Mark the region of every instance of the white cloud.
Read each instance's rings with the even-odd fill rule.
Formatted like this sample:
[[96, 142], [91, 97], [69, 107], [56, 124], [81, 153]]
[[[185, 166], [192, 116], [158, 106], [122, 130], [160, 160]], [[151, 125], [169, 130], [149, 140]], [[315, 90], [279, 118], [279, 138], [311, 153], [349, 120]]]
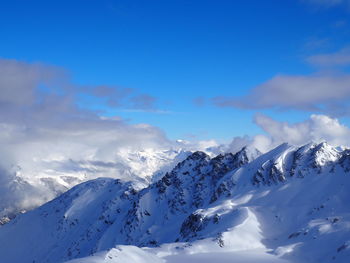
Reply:
[[[167, 139], [164, 133], [156, 127], [146, 124], [130, 124], [119, 118], [102, 118], [94, 112], [82, 109], [76, 106], [75, 96], [85, 92], [93, 96], [95, 91], [99, 97], [113, 97], [113, 101], [117, 104], [119, 97], [124, 100], [131, 91], [96, 87], [78, 87], [73, 84], [66, 73], [62, 69], [41, 64], [34, 64], [10, 60], [0, 59], [0, 194], [1, 198], [0, 207], [0, 213], [10, 206], [20, 208], [24, 206], [31, 207], [28, 203], [37, 204], [53, 197], [60, 187], [52, 185], [54, 182], [41, 179], [68, 174], [87, 176], [86, 179], [98, 176], [118, 176], [118, 172], [122, 172], [124, 167], [118, 155], [121, 151], [134, 151], [147, 148], [166, 149], [172, 147], [173, 143]], [[154, 97], [139, 94], [133, 92], [129, 98], [130, 105], [141, 106], [142, 108], [153, 107]]]
[[255, 123], [263, 129], [272, 139], [272, 140], [278, 144], [284, 142], [288, 142], [297, 145], [301, 145], [313, 141], [317, 141], [317, 142], [325, 140], [331, 144], [337, 146], [343, 145], [350, 146], [350, 129], [346, 126], [340, 123], [338, 119], [323, 115], [311, 115], [309, 119], [302, 122], [291, 124], [287, 122], [280, 122], [261, 114], [255, 115]]
[[250, 146], [257, 149], [261, 152], [266, 152], [271, 149], [275, 145], [272, 143], [272, 139], [268, 136], [260, 134], [253, 136], [238, 136], [233, 138], [231, 142], [227, 145], [222, 145], [223, 151], [227, 152], [231, 152], [234, 153], [240, 150], [244, 147], [246, 146]]
[[220, 97], [214, 98], [214, 104], [220, 107], [235, 107], [249, 109], [262, 109], [267, 108], [290, 109], [304, 110], [318, 112], [327, 112], [333, 114], [349, 114], [343, 106], [343, 103], [347, 103], [350, 98], [350, 75], [342, 74], [317, 74], [309, 76], [299, 76], [279, 75], [256, 87], [245, 97]]
[[277, 121], [263, 114], [257, 114], [254, 119], [254, 122], [265, 131], [265, 134], [260, 134], [253, 136], [235, 137], [229, 145], [227, 150], [234, 152], [246, 145], [253, 146], [262, 152], [266, 152], [279, 145], [286, 142], [293, 145], [300, 146], [312, 142], [320, 142], [325, 141], [334, 146], [343, 146], [350, 147], [350, 128], [340, 123], [338, 119], [323, 115], [318, 115], [314, 114], [310, 116], [310, 118], [304, 121], [292, 124], [287, 122], [283, 122]]

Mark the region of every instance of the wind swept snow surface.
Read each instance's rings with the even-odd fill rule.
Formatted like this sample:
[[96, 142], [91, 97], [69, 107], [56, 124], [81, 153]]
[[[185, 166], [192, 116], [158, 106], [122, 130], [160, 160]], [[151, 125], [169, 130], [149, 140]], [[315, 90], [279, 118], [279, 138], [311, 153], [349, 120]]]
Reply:
[[289, 261], [281, 259], [273, 255], [267, 253], [263, 250], [252, 250], [232, 252], [197, 252], [190, 250], [186, 252], [182, 251], [173, 251], [171, 255], [162, 256], [162, 254], [170, 254], [166, 247], [162, 253], [162, 249], [158, 249], [158, 254], [160, 254], [158, 257], [152, 249], [144, 249], [132, 246], [119, 246], [107, 252], [101, 252], [94, 256], [73, 260], [65, 263], [118, 263], [122, 262], [139, 263], [208, 263], [216, 262], [225, 263], [235, 263], [233, 262], [242, 263], [288, 263]]

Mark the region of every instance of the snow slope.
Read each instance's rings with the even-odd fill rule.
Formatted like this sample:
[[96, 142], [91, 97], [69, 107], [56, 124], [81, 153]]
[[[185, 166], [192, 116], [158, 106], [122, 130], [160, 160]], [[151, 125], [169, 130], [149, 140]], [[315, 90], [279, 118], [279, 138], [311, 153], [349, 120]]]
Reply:
[[326, 143], [317, 144], [311, 143], [300, 148], [284, 144], [263, 155], [253, 158], [246, 147], [234, 154], [222, 154], [213, 158], [202, 152], [194, 152], [159, 180], [144, 188], [140, 184], [107, 178], [97, 179], [78, 185], [54, 200], [34, 210], [19, 216], [9, 223], [0, 228], [0, 262], [64, 262], [70, 260], [74, 262], [212, 262], [214, 258], [219, 262], [227, 262], [230, 258], [245, 262], [348, 262], [350, 255], [350, 187], [350, 150], [339, 151]]
[[[258, 249], [254, 250], [221, 252], [197, 252], [188, 249], [184, 251], [172, 251], [170, 255], [168, 248], [161, 248], [156, 251], [152, 249], [140, 248], [133, 246], [118, 246], [108, 251], [100, 252], [93, 256], [68, 261], [67, 263], [107, 263], [105, 262], [114, 263], [126, 262], [141, 263], [147, 263], [151, 262], [158, 263], [210, 263], [214, 262], [229, 263], [235, 262], [244, 263], [287, 263], [288, 261], [279, 258], [273, 255], [267, 253], [263, 250]], [[162, 253], [158, 252], [162, 250]]]

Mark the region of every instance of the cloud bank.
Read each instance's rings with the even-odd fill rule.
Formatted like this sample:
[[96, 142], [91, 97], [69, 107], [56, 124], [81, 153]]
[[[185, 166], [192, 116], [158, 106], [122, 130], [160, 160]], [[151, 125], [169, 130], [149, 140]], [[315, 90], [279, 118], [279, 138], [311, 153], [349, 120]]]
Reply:
[[298, 146], [306, 144], [312, 141], [317, 142], [327, 141], [329, 143], [334, 146], [341, 146], [350, 147], [350, 128], [340, 123], [338, 119], [323, 115], [318, 115], [314, 114], [310, 116], [310, 118], [304, 121], [292, 124], [275, 120], [261, 113], [255, 116], [254, 123], [264, 130], [266, 134], [261, 134], [254, 136], [235, 137], [229, 145], [229, 150], [234, 152], [246, 145], [252, 146], [263, 152], [265, 152], [285, 142]]
[[[109, 158], [118, 148], [127, 146], [133, 148], [168, 146], [170, 142], [162, 131], [155, 127], [145, 124], [131, 125], [119, 118], [102, 118], [94, 112], [79, 108], [75, 103], [75, 97], [82, 91], [82, 87], [75, 87], [69, 80], [65, 73], [60, 69], [44, 65], [24, 63], [13, 60], [0, 60], [0, 85], [1, 89], [0, 98], [0, 124], [1, 130], [0, 141], [2, 145], [6, 144], [7, 151], [13, 152], [12, 156], [25, 156], [38, 154], [49, 157], [50, 153], [61, 152], [60, 156], [68, 156], [72, 155], [84, 157], [99, 158]], [[120, 92], [111, 88], [92, 87], [82, 92], [94, 92], [100, 96], [109, 96], [116, 100], [125, 96], [125, 92]], [[142, 107], [150, 107], [153, 100], [145, 95], [136, 95], [130, 98]], [[91, 149], [87, 155], [85, 149]], [[23, 147], [29, 150], [23, 152]]]
[[305, 75], [297, 75], [279, 74], [259, 85], [252, 88], [246, 96], [219, 96], [212, 98], [212, 103], [218, 107], [236, 108], [257, 110], [261, 109], [292, 110], [306, 111], [314, 113], [325, 114], [340, 117], [338, 116], [350, 115], [349, 107], [350, 97], [350, 75], [346, 70], [350, 63], [350, 47], [345, 47], [335, 52], [331, 53], [314, 54], [305, 58], [305, 60], [309, 65], [317, 67], [319, 71], [313, 74]]
[[65, 190], [64, 186], [68, 186], [74, 178], [67, 178], [67, 174], [75, 174], [83, 180], [99, 176], [108, 176], [123, 177], [122, 170], [127, 174], [127, 169], [120, 157], [121, 152], [130, 152], [148, 148], [161, 149], [170, 149], [173, 144], [159, 128], [146, 124], [129, 124], [119, 117], [103, 118], [96, 113], [90, 110], [83, 109], [76, 104], [76, 98], [80, 96], [93, 96], [104, 99], [111, 105], [129, 106], [136, 109], [143, 109], [154, 108], [155, 99], [151, 96], [138, 93], [132, 90], [106, 86], [86, 87], [78, 86], [71, 82], [68, 73], [63, 69], [38, 63], [27, 63], [14, 60], [0, 59], [0, 183], [0, 194], [1, 198], [0, 213], [8, 212], [9, 207], [26, 208], [34, 206], [55, 196], [56, 191]]
[[331, 114], [335, 113], [342, 114], [349, 114], [350, 112], [344, 108], [342, 104], [346, 104], [350, 98], [350, 76], [345, 74], [321, 75], [316, 74], [311, 76], [299, 76], [279, 75], [252, 89], [248, 95], [243, 97], [217, 97], [213, 99], [214, 104], [219, 107], [230, 107], [248, 109], [263, 109], [272, 108], [286, 110], [290, 109], [303, 110], [317, 112], [326, 112]]

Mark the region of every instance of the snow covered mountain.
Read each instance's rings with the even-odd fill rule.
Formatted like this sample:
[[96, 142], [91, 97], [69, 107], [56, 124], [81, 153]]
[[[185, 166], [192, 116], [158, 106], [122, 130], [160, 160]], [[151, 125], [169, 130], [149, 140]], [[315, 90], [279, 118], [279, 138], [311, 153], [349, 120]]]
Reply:
[[235, 259], [246, 262], [348, 262], [350, 255], [350, 179], [350, 151], [336, 149], [326, 143], [311, 143], [300, 148], [283, 144], [267, 153], [259, 155], [251, 149], [244, 148], [236, 153], [221, 154], [213, 158], [202, 152], [195, 152], [179, 163], [159, 180], [149, 185], [106, 178], [100, 178], [80, 184], [45, 205], [19, 216], [0, 228], [0, 262], [37, 262], [102, 262], [214, 262], [230, 262]]
[[150, 183], [152, 178], [158, 177], [162, 177], [166, 172], [171, 170], [178, 162], [184, 160], [191, 152], [180, 149], [157, 150], [155, 149], [147, 149], [135, 151], [126, 148], [117, 152], [112, 161], [105, 162], [91, 158], [91, 160], [72, 160], [60, 159], [36, 160], [36, 165], [31, 165], [31, 169], [17, 165], [11, 167], [6, 169], [0, 169], [0, 225], [4, 222], [6, 222], [20, 212], [30, 210], [56, 197], [76, 185], [83, 182], [103, 176], [118, 179], [137, 181], [146, 185]]

